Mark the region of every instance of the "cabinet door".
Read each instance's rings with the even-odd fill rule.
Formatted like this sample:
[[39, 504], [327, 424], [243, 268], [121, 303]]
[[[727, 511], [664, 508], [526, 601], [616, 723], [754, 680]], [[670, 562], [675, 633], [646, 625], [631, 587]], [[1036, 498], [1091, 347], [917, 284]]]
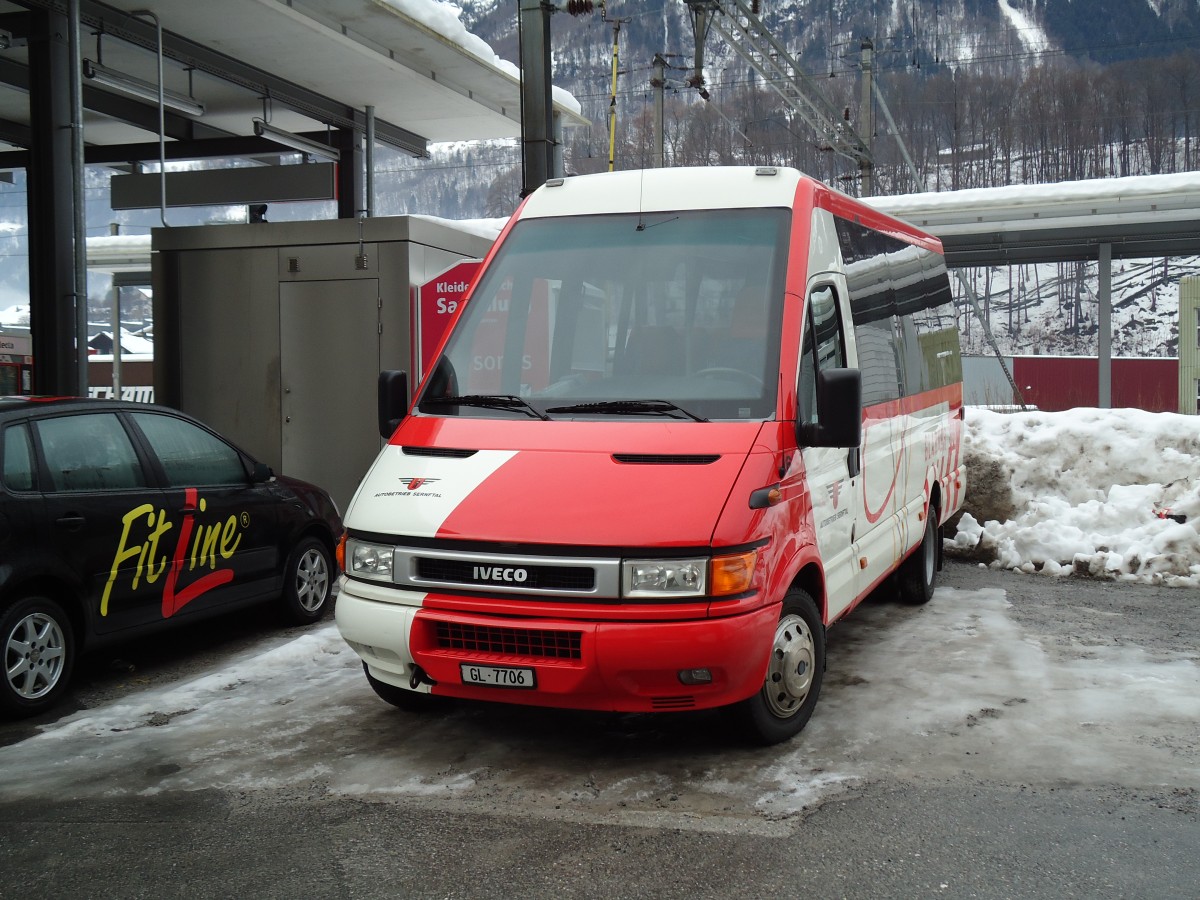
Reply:
[[381, 447], [377, 430], [376, 389], [379, 371], [379, 287], [376, 279], [281, 283], [280, 323], [282, 447], [283, 472], [326, 488], [343, 512], [362, 477]]

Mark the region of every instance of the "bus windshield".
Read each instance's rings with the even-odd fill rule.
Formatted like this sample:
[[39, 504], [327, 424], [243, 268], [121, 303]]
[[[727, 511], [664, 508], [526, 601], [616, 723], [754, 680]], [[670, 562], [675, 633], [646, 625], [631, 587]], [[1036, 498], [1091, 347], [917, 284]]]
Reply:
[[467, 303], [430, 378], [417, 409], [427, 414], [487, 417], [584, 418], [612, 416], [667, 416], [690, 420], [771, 419], [776, 407], [783, 293], [790, 210], [756, 208], [525, 219], [514, 226]]

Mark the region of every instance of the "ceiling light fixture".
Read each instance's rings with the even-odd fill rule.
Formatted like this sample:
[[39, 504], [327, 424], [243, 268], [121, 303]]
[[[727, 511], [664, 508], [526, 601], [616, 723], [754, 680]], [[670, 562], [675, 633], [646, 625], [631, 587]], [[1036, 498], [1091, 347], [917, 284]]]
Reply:
[[254, 130], [256, 136], [265, 138], [273, 142], [313, 157], [333, 162], [339, 162], [341, 153], [337, 149], [303, 137], [276, 127], [261, 119], [254, 120]]
[[[133, 76], [106, 67], [89, 59], [83, 59], [83, 74], [88, 79], [128, 94], [157, 104], [159, 99], [159, 89], [157, 85]], [[189, 96], [166, 90], [162, 91], [163, 106], [193, 116], [202, 116], [205, 111], [205, 105]]]

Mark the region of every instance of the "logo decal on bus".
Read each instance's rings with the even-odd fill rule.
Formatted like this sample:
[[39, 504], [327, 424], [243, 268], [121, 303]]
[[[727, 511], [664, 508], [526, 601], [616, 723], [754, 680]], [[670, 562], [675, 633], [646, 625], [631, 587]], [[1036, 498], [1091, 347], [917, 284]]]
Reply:
[[407, 477], [401, 476], [400, 481], [404, 483], [406, 489], [410, 491], [415, 491], [423, 486], [432, 484], [440, 480], [435, 478], [417, 477]]
[[400, 476], [401, 489], [393, 491], [381, 491], [374, 494], [375, 498], [386, 497], [405, 497], [442, 498], [441, 494], [428, 488], [441, 480], [437, 478], [406, 476]]
[[473, 566], [473, 578], [478, 581], [525, 583], [528, 578], [528, 572], [524, 568], [477, 566]]
[[842, 480], [840, 479], [831, 483], [827, 487], [827, 492], [833, 507], [836, 510], [838, 506]]

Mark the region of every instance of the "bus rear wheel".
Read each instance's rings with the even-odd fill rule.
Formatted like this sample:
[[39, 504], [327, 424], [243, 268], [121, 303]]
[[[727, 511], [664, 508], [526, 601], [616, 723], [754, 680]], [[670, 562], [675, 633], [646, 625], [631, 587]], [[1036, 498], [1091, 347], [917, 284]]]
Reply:
[[825, 640], [824, 629], [815, 603], [805, 591], [793, 590], [785, 596], [773, 640], [764, 684], [759, 692], [733, 707], [745, 734], [757, 743], [771, 745], [790, 739], [802, 730], [811, 716], [819, 696], [825, 668]]
[[927, 603], [932, 597], [936, 580], [939, 533], [936, 523], [937, 510], [930, 506], [926, 521], [926, 525], [921, 544], [901, 565], [898, 575], [898, 584], [900, 596], [904, 602], [915, 605]]

